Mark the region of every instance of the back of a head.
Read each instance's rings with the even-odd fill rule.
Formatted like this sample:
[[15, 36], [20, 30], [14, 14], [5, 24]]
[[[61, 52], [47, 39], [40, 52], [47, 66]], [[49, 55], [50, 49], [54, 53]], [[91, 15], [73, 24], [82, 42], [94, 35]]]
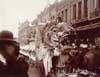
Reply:
[[0, 32], [0, 49], [3, 48], [3, 47], [5, 43], [5, 41], [8, 41], [8, 39], [13, 39], [13, 35], [12, 32], [11, 32], [7, 30], [4, 30]]
[[13, 33], [7, 30], [4, 30], [0, 32], [0, 41], [7, 41], [10, 40], [8, 41], [12, 40], [13, 42], [14, 36], [13, 38]]
[[12, 32], [7, 30], [4, 30], [0, 32], [0, 50], [4, 50], [5, 49], [5, 45], [10, 44], [14, 46], [15, 48], [15, 52], [17, 56], [19, 53], [19, 48], [20, 50], [19, 44], [14, 38], [14, 37]]
[[0, 33], [0, 41], [4, 41], [2, 42], [6, 41], [15, 43], [19, 43], [18, 42], [14, 37], [14, 36], [12, 32], [7, 30], [2, 30]]

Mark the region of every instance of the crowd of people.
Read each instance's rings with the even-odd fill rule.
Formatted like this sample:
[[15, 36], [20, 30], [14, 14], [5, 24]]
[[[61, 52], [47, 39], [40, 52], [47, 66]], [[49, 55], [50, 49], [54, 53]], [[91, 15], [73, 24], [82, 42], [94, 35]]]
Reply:
[[[52, 26], [49, 24], [45, 26], [47, 27], [44, 27], [42, 33], [41, 32], [42, 43], [37, 47], [35, 51], [36, 53], [36, 60], [35, 64], [33, 64], [37, 69], [42, 77], [58, 77], [56, 76], [60, 73], [64, 73], [62, 74], [66, 75], [69, 73], [77, 73], [81, 75], [81, 74], [87, 77], [88, 77], [91, 75], [96, 75], [93, 77], [99, 77], [100, 75], [100, 46], [92, 45], [91, 43], [89, 44], [80, 43], [77, 47], [77, 45], [75, 42], [71, 43], [70, 40], [71, 42], [70, 38], [65, 40], [64, 38], [67, 38], [64, 36], [67, 36], [74, 32], [74, 29], [66, 25], [65, 23], [64, 27], [62, 23], [59, 23], [61, 24], [54, 26], [56, 25]], [[19, 50], [20, 50], [20, 46], [18, 42], [14, 39], [12, 32], [3, 30], [5, 31], [3, 31], [0, 32], [0, 77], [29, 77], [28, 75], [28, 71], [29, 65], [26, 61], [24, 57], [20, 55]], [[82, 73], [84, 70], [86, 74]], [[68, 27], [66, 28], [65, 29], [65, 25]], [[59, 22], [61, 22], [61, 21], [59, 18]]]
[[[100, 54], [100, 47], [92, 44], [90, 41], [90, 43], [88, 42], [89, 43], [83, 42], [79, 42], [78, 40], [78, 45], [74, 40], [73, 43], [69, 37], [66, 37], [74, 34], [75, 34], [75, 32], [74, 28], [65, 23], [62, 22], [60, 18], [58, 18], [58, 24], [50, 23], [49, 23], [43, 28], [42, 35], [42, 42], [44, 46], [43, 52], [46, 52], [44, 53], [43, 54], [43, 58], [42, 58], [44, 66], [45, 72], [45, 76], [52, 77], [53, 74], [54, 77], [58, 75], [56, 74], [63, 71], [64, 74], [71, 73], [78, 73], [85, 70], [85, 72], [90, 72], [87, 74], [95, 75], [93, 74], [98, 74], [99, 76], [100, 72], [100, 56], [99, 58]], [[40, 52], [42, 52], [42, 49], [40, 48]], [[75, 40], [77, 40], [78, 39], [72, 38]], [[41, 48], [42, 46], [40, 45]], [[87, 77], [89, 77], [88, 75]]]

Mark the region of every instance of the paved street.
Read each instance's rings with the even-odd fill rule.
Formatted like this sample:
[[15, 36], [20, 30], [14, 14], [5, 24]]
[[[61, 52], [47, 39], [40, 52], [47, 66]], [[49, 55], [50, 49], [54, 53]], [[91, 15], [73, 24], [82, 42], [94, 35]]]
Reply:
[[[40, 76], [39, 72], [38, 71], [35, 67], [30, 66], [29, 70], [28, 74], [29, 72], [29, 77], [41, 77], [43, 76]], [[77, 76], [76, 74], [69, 74], [68, 77], [90, 77], [90, 76]], [[58, 74], [60, 75], [56, 77], [65, 77], [65, 76]], [[57, 76], [51, 75], [49, 76], [51, 77], [55, 77]], [[95, 76], [91, 76], [92, 77], [96, 77]], [[100, 77], [100, 76], [96, 76], [97, 77]]]

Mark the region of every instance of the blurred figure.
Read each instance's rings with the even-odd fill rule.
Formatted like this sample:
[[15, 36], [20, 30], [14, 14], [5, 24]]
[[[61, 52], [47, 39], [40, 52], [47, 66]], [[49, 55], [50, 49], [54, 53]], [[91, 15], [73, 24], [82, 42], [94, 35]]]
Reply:
[[28, 65], [26, 61], [22, 58], [20, 57], [19, 59], [18, 55], [19, 57], [19, 48], [20, 50], [19, 44], [16, 40], [15, 42], [12, 32], [4, 30], [5, 31], [1, 31], [0, 34], [0, 77], [28, 77], [28, 72], [27, 74], [28, 69]]

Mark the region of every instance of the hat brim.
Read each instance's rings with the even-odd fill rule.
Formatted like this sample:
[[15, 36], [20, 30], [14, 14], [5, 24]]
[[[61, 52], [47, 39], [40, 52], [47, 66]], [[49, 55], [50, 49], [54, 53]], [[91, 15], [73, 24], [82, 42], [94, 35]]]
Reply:
[[19, 43], [14, 40], [10, 39], [0, 39], [0, 42], [5, 43], [3, 42], [7, 43], [10, 42], [14, 44], [12, 45], [19, 46]]
[[9, 39], [0, 39], [0, 41], [8, 41], [17, 42], [15, 40]]

